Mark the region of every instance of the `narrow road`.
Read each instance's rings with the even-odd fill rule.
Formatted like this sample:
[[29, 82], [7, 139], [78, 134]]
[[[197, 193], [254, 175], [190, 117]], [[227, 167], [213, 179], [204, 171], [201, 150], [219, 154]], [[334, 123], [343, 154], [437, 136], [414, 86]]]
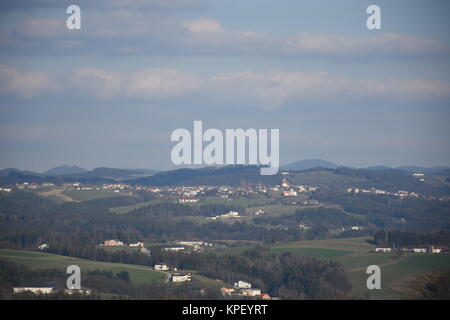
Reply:
[[[391, 265], [397, 263], [401, 261], [406, 257], [404, 256], [401, 257], [396, 259], [390, 260], [390, 261], [379, 264], [378, 265], [379, 267]], [[350, 269], [351, 272], [362, 271], [367, 269], [367, 267], [362, 267], [358, 268]]]

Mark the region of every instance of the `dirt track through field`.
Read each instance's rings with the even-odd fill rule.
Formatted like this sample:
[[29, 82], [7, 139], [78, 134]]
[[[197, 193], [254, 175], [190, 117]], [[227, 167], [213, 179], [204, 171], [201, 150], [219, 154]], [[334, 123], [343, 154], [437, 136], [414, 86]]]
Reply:
[[62, 193], [65, 190], [61, 188], [59, 189], [52, 189], [52, 190], [40, 193], [41, 196], [47, 197], [54, 196], [61, 200], [65, 202], [80, 202]]
[[[390, 261], [379, 264], [377, 265], [381, 267], [383, 266], [386, 266], [394, 264], [399, 262], [403, 260], [406, 257], [399, 257], [401, 258], [394, 259]], [[352, 272], [362, 271], [367, 269], [367, 267], [362, 267], [358, 268], [350, 269], [351, 273]]]

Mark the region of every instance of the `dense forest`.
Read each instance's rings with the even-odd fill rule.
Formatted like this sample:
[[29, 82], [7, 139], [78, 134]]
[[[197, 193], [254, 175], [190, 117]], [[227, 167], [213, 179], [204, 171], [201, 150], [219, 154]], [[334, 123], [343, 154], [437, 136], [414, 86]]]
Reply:
[[394, 231], [390, 231], [378, 230], [374, 236], [374, 242], [378, 245], [382, 246], [395, 247], [417, 245], [439, 245], [450, 246], [450, 230], [443, 230], [438, 232], [430, 233], [417, 233]]
[[314, 193], [312, 197], [320, 202], [339, 205], [347, 212], [364, 216], [366, 223], [374, 226], [379, 229], [396, 230], [412, 232], [420, 232], [435, 231], [445, 229], [450, 229], [450, 201], [445, 201], [418, 199], [401, 199], [393, 196], [370, 194], [350, 194], [326, 189]]
[[[65, 203], [59, 204], [30, 192], [15, 191], [8, 194], [0, 194], [0, 246], [34, 249], [42, 243], [71, 243], [78, 246], [98, 245], [106, 239], [117, 238], [127, 243], [136, 241], [147, 240], [168, 241], [197, 238], [205, 240], [255, 240], [269, 243], [323, 238], [331, 236], [333, 230], [355, 226], [362, 226], [365, 231], [359, 235], [372, 235], [377, 229], [394, 230], [406, 232], [427, 232], [450, 229], [448, 215], [450, 211], [450, 203], [446, 201], [411, 199], [400, 200], [394, 197], [365, 194], [352, 194], [333, 192], [315, 192], [312, 197], [329, 206], [301, 209], [292, 214], [255, 217], [250, 221], [238, 221], [231, 223], [218, 220], [201, 223], [189, 217], [205, 217], [222, 214], [231, 210], [245, 213], [244, 207], [234, 205], [212, 204], [193, 206], [176, 203], [157, 203], [139, 208], [125, 214], [117, 214], [110, 212], [109, 207], [128, 205], [153, 198], [149, 194], [142, 198], [120, 197], [100, 199], [75, 203]], [[306, 230], [299, 230], [300, 223], [313, 228]]]
[[196, 207], [175, 203], [160, 203], [137, 209], [127, 214], [115, 214], [110, 212], [107, 199], [96, 200], [77, 203], [68, 203], [58, 204], [30, 192], [12, 192], [7, 195], [0, 194], [0, 244], [4, 246], [32, 249], [43, 243], [70, 243], [80, 246], [95, 245], [101, 243], [106, 239], [118, 238], [127, 243], [144, 239], [163, 241], [198, 238], [206, 240], [257, 240], [267, 242], [297, 240], [301, 238], [297, 229], [287, 232], [283, 230], [273, 230], [245, 222], [228, 223], [217, 221], [201, 224], [179, 218], [190, 216], [208, 216], [212, 212], [223, 213], [233, 210], [243, 211], [242, 207], [213, 205]]
[[205, 185], [216, 186], [227, 185], [231, 186], [256, 185], [260, 183], [266, 185], [279, 185], [282, 179], [281, 174], [271, 175], [260, 175], [260, 167], [249, 165], [236, 165], [232, 166], [227, 166], [219, 168], [214, 167], [210, 167], [198, 169], [187, 169], [187, 168], [157, 173], [153, 176], [127, 180], [124, 182], [131, 184], [135, 184], [149, 186], [169, 186], [182, 185], [186, 186]]

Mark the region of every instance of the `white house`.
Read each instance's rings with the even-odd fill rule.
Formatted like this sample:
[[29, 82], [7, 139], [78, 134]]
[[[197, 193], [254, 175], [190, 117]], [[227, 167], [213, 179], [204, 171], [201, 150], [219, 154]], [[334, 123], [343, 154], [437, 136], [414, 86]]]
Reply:
[[233, 211], [228, 212], [227, 214], [223, 214], [218, 217], [222, 218], [226, 218], [237, 217], [239, 216], [239, 212]]
[[167, 247], [163, 249], [165, 251], [176, 252], [185, 250], [185, 247], [179, 246], [175, 246], [171, 247]]
[[251, 288], [251, 283], [250, 283], [243, 281], [239, 280], [238, 282], [234, 283], [234, 287], [235, 287], [239, 289], [246, 289]]
[[92, 294], [92, 290], [88, 289], [65, 289], [64, 292], [66, 294], [72, 295], [73, 294], [90, 295]]
[[38, 247], [39, 250], [44, 250], [49, 248], [49, 245], [45, 243], [39, 246]]
[[261, 295], [261, 291], [260, 289], [252, 288], [246, 288], [241, 290], [242, 295], [246, 296], [250, 296], [254, 297], [255, 296], [259, 296]]
[[382, 252], [386, 253], [387, 252], [391, 252], [392, 250], [392, 248], [382, 247], [378, 248], [377, 249], [376, 247], [375, 252]]
[[23, 286], [13, 287], [13, 293], [21, 293], [30, 292], [36, 294], [48, 294], [52, 293], [56, 291], [58, 285], [55, 283], [50, 283], [48, 284], [29, 285]]
[[287, 197], [292, 196], [297, 196], [297, 192], [293, 190], [289, 190], [291, 191], [285, 191], [283, 192], [283, 196]]
[[142, 247], [144, 246], [144, 242], [135, 242], [137, 243], [132, 243], [128, 246], [133, 247]]
[[124, 244], [124, 243], [118, 240], [114, 239], [110, 240], [105, 240], [104, 243], [105, 246], [123, 246]]
[[191, 274], [189, 273], [186, 274], [182, 273], [174, 273], [172, 276], [172, 282], [180, 282], [191, 281]]
[[167, 264], [163, 263], [159, 263], [161, 264], [156, 264], [154, 265], [154, 269], [158, 271], [165, 271], [169, 270], [169, 266], [168, 268]]
[[433, 253], [441, 253], [449, 248], [446, 246], [431, 246], [430, 248], [430, 252]]
[[265, 212], [266, 211], [260, 209], [258, 210], [257, 210], [251, 213], [254, 215], [258, 215], [256, 216], [264, 214]]
[[179, 201], [181, 203], [195, 203], [199, 201], [199, 199], [190, 197], [182, 197], [184, 198], [180, 198]]

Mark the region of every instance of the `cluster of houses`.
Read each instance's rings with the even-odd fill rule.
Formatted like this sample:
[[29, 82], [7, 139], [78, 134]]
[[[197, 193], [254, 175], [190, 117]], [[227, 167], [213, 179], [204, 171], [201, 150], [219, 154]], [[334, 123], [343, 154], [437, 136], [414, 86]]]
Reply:
[[398, 250], [402, 252], [417, 253], [450, 253], [450, 249], [446, 246], [402, 246], [404, 247], [396, 248], [396, 249], [388, 247], [379, 247], [375, 248], [375, 252], [380, 253], [385, 253], [392, 252]]
[[[166, 187], [144, 187], [148, 191], [177, 196], [179, 203], [195, 203], [199, 201], [199, 197], [208, 193], [214, 194], [219, 198], [231, 200], [232, 199], [239, 196], [244, 196], [260, 194], [269, 194], [269, 192], [281, 192], [282, 195], [287, 197], [292, 196], [296, 196], [300, 193], [309, 193], [318, 190], [318, 186], [298, 185], [292, 185], [285, 177], [280, 185], [274, 186], [272, 187], [263, 185], [249, 186], [221, 186], [217, 187], [213, 186], [188, 186]], [[289, 173], [283, 173], [286, 175]]]
[[[125, 244], [121, 241], [116, 239], [113, 239], [109, 240], [105, 240], [103, 244], [99, 244], [101, 245], [108, 246], [125, 246]], [[144, 247], [144, 242], [141, 242], [139, 241], [135, 243], [130, 243], [129, 246], [132, 247]]]
[[182, 203], [196, 203], [200, 200], [198, 198], [192, 197], [183, 197], [179, 199], [179, 202]]
[[87, 289], [64, 289], [57, 283], [50, 282], [52, 283], [32, 284], [20, 286], [13, 287], [13, 293], [18, 294], [25, 293], [40, 294], [44, 294], [63, 293], [71, 295], [72, 294], [91, 295], [93, 290]]
[[[116, 239], [112, 239], [110, 240], [105, 240], [103, 244], [100, 244], [100, 246], [112, 247], [119, 246], [125, 246], [125, 244], [121, 241]], [[129, 247], [137, 247], [139, 248], [139, 252], [143, 254], [150, 255], [150, 250], [146, 248], [145, 249], [144, 242], [140, 241], [137, 241], [139, 242], [129, 244]]]
[[171, 252], [178, 252], [186, 250], [184, 246], [170, 246], [168, 247], [163, 248], [164, 251]]
[[[285, 178], [283, 178], [281, 186], [282, 190], [283, 188], [282, 195], [285, 197], [294, 197], [298, 195], [300, 193], [310, 193], [318, 190], [318, 187], [316, 186], [301, 185], [295, 186], [297, 185], [291, 185], [291, 183]], [[287, 173], [282, 173], [285, 174]]]
[[261, 209], [257, 209], [259, 210], [256, 210], [250, 213], [251, 215], [260, 216], [258, 215], [262, 215], [266, 212], [265, 211]]
[[[177, 283], [191, 281], [191, 273], [178, 272], [177, 268], [173, 268], [174, 273], [170, 276], [171, 281]], [[154, 265], [154, 270], [157, 271], [169, 271], [170, 269], [168, 265], [164, 263], [159, 263]]]
[[[200, 252], [198, 251], [203, 251], [205, 247], [210, 247], [214, 244], [203, 241], [177, 241], [176, 244], [160, 248], [164, 251], [169, 252], [182, 252], [188, 250], [195, 251]], [[105, 240], [103, 244], [100, 244], [100, 246], [113, 247], [122, 246], [126, 246], [122, 241], [115, 239]], [[143, 241], [139, 241], [135, 243], [131, 243], [127, 246], [131, 247], [139, 247], [141, 253], [150, 254], [150, 250], [146, 249]]]
[[188, 249], [199, 252], [199, 251], [203, 251], [205, 247], [210, 247], [214, 244], [203, 241], [178, 241], [177, 240], [176, 245], [169, 246], [162, 248], [163, 251], [170, 252], [180, 252], [184, 251]]
[[345, 227], [347, 226], [342, 226], [340, 229], [341, 232], [350, 231], [355, 231], [364, 230], [365, 228], [361, 226], [353, 226]]
[[270, 300], [271, 299], [270, 295], [266, 293], [262, 293], [260, 289], [256, 288], [252, 288], [252, 287], [251, 283], [244, 281], [240, 280], [236, 282], [235, 282], [233, 286], [233, 288], [229, 288], [223, 287], [220, 290], [223, 296], [241, 296], [258, 298], [266, 300]]
[[213, 245], [214, 244], [203, 241], [179, 241], [178, 243], [181, 245], [189, 247], [193, 249], [193, 251], [201, 251], [206, 247], [212, 247]]
[[206, 219], [212, 220], [223, 219], [236, 218], [240, 218], [239, 213], [240, 212], [233, 211], [229, 211], [228, 213], [220, 215], [209, 217]]
[[400, 190], [396, 192], [393, 193], [388, 191], [374, 188], [368, 189], [358, 188], [352, 187], [347, 189], [347, 193], [352, 193], [356, 194], [361, 193], [365, 193], [381, 195], [391, 195], [396, 196], [403, 199], [409, 197], [414, 198], [418, 198], [419, 194], [416, 192], [409, 192], [404, 190]]
[[189, 281], [191, 281], [191, 273], [188, 273], [179, 272], [172, 274], [171, 281], [177, 283]]

